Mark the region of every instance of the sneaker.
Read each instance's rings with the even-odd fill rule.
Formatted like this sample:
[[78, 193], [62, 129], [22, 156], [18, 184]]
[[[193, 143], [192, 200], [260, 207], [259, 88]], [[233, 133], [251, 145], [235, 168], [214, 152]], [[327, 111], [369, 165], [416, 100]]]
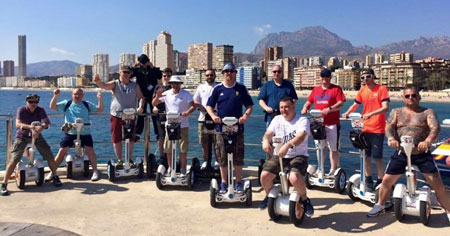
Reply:
[[123, 166], [123, 161], [122, 160], [118, 160], [116, 164], [116, 166]]
[[375, 217], [379, 215], [384, 213], [385, 211], [385, 206], [383, 205], [379, 205], [378, 203], [373, 206], [373, 207], [367, 214], [368, 217]]
[[365, 180], [366, 184], [365, 189], [366, 187], [366, 191], [372, 191], [374, 188], [374, 183], [372, 177], [366, 177]]
[[2, 196], [6, 196], [9, 195], [9, 191], [7, 189], [7, 184], [3, 183], [1, 185], [1, 194]]
[[219, 193], [223, 194], [227, 192], [227, 184], [225, 182], [221, 182], [220, 187]]
[[130, 168], [135, 168], [136, 166], [132, 160], [129, 161]]
[[306, 198], [308, 199], [301, 202], [303, 203], [305, 210], [305, 215], [308, 217], [312, 217], [314, 214], [314, 209], [312, 204], [309, 198]]
[[94, 170], [91, 178], [91, 181], [96, 181], [100, 179], [100, 175], [98, 171], [99, 170]]
[[258, 208], [262, 211], [263, 210], [267, 208], [268, 204], [268, 197], [266, 196], [260, 204]]
[[53, 184], [55, 187], [59, 187], [63, 185], [62, 184], [58, 176], [54, 176], [53, 179]]
[[240, 182], [237, 182], [236, 187], [236, 191], [239, 192], [243, 192], [244, 191], [243, 186], [244, 185]]
[[448, 221], [449, 224], [450, 222], [450, 213], [447, 213]]
[[335, 170], [334, 169], [330, 169], [329, 174], [328, 172], [327, 176], [332, 177], [334, 176]]
[[44, 182], [50, 182], [53, 178], [53, 173], [50, 171], [47, 175], [44, 180], [46, 181]]
[[203, 170], [207, 168], [207, 162], [205, 162], [207, 161], [203, 162], [200, 169]]
[[180, 171], [180, 176], [181, 178], [185, 178], [186, 176], [186, 168], [181, 168]]

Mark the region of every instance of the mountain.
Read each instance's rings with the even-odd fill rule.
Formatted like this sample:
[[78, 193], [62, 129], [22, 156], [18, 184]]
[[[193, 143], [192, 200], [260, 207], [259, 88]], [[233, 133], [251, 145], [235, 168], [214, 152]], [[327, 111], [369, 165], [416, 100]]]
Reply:
[[[64, 61], [47, 61], [27, 64], [27, 76], [33, 77], [48, 76], [71, 75], [73, 75], [72, 76], [76, 74], [76, 67], [81, 65], [77, 63], [72, 61], [66, 60], [62, 60]], [[15, 67], [15, 73], [17, 76], [18, 69], [19, 68]]]
[[422, 59], [427, 57], [431, 57], [450, 58], [450, 37], [446, 36], [442, 36], [438, 37], [421, 37], [415, 40], [403, 41], [393, 43], [381, 46], [375, 49], [375, 51], [380, 51], [386, 53], [394, 53], [402, 51], [408, 52], [412, 52], [414, 55], [414, 59]]

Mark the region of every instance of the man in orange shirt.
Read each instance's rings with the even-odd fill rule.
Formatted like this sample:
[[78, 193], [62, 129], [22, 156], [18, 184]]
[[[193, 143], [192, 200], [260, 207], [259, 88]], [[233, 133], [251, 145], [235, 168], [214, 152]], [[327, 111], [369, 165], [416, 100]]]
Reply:
[[[386, 119], [386, 113], [388, 110], [390, 101], [388, 91], [386, 87], [375, 83], [376, 78], [373, 69], [364, 69], [361, 73], [361, 79], [366, 85], [361, 88], [358, 92], [353, 105], [342, 115], [344, 118], [348, 118], [349, 114], [357, 110], [359, 105], [363, 103], [363, 122], [364, 126], [363, 131], [366, 135], [370, 148], [366, 151], [365, 164], [366, 182], [369, 188], [375, 189], [375, 187], [381, 183], [384, 173], [384, 166], [382, 158], [383, 156], [383, 147]], [[375, 159], [377, 174], [377, 181], [375, 185], [373, 185], [371, 161], [371, 156]]]

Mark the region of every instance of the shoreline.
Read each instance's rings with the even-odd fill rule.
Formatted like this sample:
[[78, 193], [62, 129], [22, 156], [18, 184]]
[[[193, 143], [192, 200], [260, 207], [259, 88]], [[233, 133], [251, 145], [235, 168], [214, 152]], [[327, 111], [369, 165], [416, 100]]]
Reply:
[[[450, 93], [442, 92], [421, 92], [421, 101], [423, 102], [446, 103], [450, 103]], [[5, 87], [1, 87], [0, 90], [11, 91], [52, 91], [56, 88], [21, 88]], [[401, 91], [389, 91], [391, 101], [402, 101], [401, 97], [402, 93]], [[300, 98], [307, 98], [312, 90], [296, 90], [297, 96]], [[345, 96], [348, 101], [353, 100], [355, 98], [358, 91], [344, 91]], [[106, 92], [106, 91], [99, 88], [83, 88], [84, 91], [91, 92], [95, 92], [99, 91]], [[258, 96], [260, 90], [249, 90], [250, 96]], [[58, 88], [62, 91], [72, 91], [74, 88]], [[195, 91], [195, 89], [185, 89], [193, 94]]]

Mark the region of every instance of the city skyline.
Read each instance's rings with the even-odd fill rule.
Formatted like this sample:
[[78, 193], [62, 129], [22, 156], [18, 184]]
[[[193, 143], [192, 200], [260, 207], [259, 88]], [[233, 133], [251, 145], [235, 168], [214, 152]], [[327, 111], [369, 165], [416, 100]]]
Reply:
[[446, 10], [450, 8], [450, 2], [443, 1], [409, 1], [404, 5], [398, 2], [384, 1], [360, 2], [356, 5], [353, 1], [326, 1], [312, 2], [280, 1], [275, 3], [268, 1], [230, 1], [220, 4], [208, 1], [183, 2], [173, 1], [133, 1], [134, 5], [124, 1], [57, 1], [53, 0], [39, 1], [23, 0], [25, 1], [0, 1], [0, 22], [13, 22], [0, 27], [0, 61], [13, 60], [18, 66], [17, 35], [27, 35], [27, 63], [55, 60], [69, 60], [84, 64], [92, 64], [92, 55], [98, 53], [110, 54], [111, 66], [119, 63], [120, 53], [142, 54], [142, 45], [156, 38], [161, 31], [165, 30], [172, 35], [173, 50], [188, 52], [188, 45], [210, 41], [214, 45], [234, 45], [234, 52], [250, 53], [265, 34], [283, 31], [293, 32], [308, 26], [321, 25], [341, 37], [348, 40], [355, 46], [368, 45], [374, 47], [398, 41], [415, 39], [421, 36], [429, 37], [450, 35], [450, 30], [446, 22], [450, 20]]

